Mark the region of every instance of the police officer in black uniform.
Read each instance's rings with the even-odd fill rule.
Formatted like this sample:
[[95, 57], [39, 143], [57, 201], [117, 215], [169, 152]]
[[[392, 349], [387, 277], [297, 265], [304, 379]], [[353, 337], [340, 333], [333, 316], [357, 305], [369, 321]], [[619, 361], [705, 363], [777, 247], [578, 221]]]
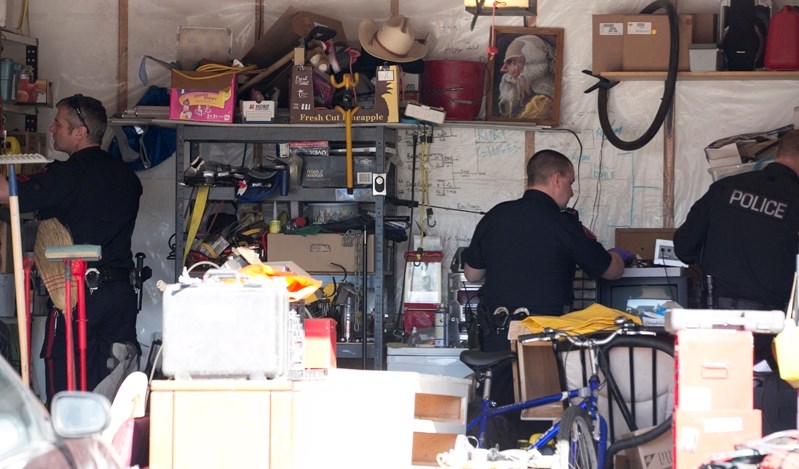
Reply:
[[[790, 296], [799, 245], [799, 130], [790, 130], [781, 137], [775, 161], [760, 170], [726, 177], [711, 184], [708, 190], [691, 208], [684, 223], [674, 234], [675, 254], [686, 264], [698, 263], [704, 276], [710, 276], [715, 294], [714, 305], [721, 309], [785, 310]], [[770, 335], [755, 335], [755, 361], [768, 360], [773, 367]]]
[[[485, 281], [479, 293], [480, 301], [478, 312], [481, 350], [488, 351], [510, 350], [510, 343], [507, 338], [507, 323], [512, 319], [522, 319], [526, 315], [561, 315], [570, 311], [573, 300], [573, 280], [577, 264], [593, 278], [617, 279], [623, 274], [625, 257], [631, 257], [630, 253], [619, 250], [608, 252], [566, 207], [573, 194], [572, 186], [575, 176], [573, 165], [567, 157], [553, 150], [542, 150], [532, 156], [527, 165], [527, 189], [521, 199], [500, 203], [489, 211], [477, 225], [469, 247], [465, 254], [464, 274], [469, 282]], [[492, 399], [500, 405], [514, 401], [511, 368], [494, 369], [492, 380]], [[504, 308], [510, 313], [508, 318], [503, 312], [496, 314], [498, 308]], [[513, 315], [518, 308], [527, 308], [523, 311]]]
[[[100, 144], [107, 126], [106, 110], [98, 99], [77, 94], [57, 102], [57, 114], [49, 129], [53, 136], [54, 148], [70, 155], [66, 161], [53, 161], [37, 174], [17, 176], [17, 183], [20, 212], [36, 211], [39, 219], [57, 218], [71, 232], [74, 244], [101, 245], [102, 259], [87, 266], [96, 270], [100, 286], [86, 294], [87, 335], [87, 389], [91, 390], [111, 372], [107, 365], [113, 343], [132, 343], [140, 353], [136, 332], [137, 300], [130, 274], [134, 266], [131, 248], [131, 239], [138, 211], [142, 187], [138, 178], [126, 165], [101, 149]], [[47, 364], [47, 395], [49, 401], [56, 392], [66, 389], [65, 325], [63, 315], [54, 310], [48, 319], [48, 331], [42, 352]], [[7, 203], [9, 194], [7, 180], [0, 178], [0, 202]], [[77, 331], [77, 322], [72, 329]]]

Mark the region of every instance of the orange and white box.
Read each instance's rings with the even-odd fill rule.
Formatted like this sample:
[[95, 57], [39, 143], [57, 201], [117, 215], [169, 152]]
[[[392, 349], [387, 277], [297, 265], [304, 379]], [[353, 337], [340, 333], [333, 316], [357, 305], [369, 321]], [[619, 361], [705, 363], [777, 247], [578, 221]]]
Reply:
[[[679, 409], [674, 410], [674, 469], [694, 469], [711, 459], [712, 455], [735, 450], [735, 445], [761, 438], [761, 410], [715, 410], [702, 412]], [[734, 393], [734, 389], [729, 392]]]
[[678, 331], [675, 343], [675, 365], [676, 369], [675, 390], [675, 407], [683, 411], [738, 410], [751, 410], [753, 406], [753, 337], [751, 332], [735, 330], [716, 330], [695, 329]]

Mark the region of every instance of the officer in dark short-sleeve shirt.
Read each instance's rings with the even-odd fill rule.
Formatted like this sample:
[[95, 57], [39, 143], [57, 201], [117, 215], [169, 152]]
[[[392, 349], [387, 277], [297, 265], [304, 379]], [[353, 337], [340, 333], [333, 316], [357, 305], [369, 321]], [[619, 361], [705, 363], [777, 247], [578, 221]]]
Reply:
[[[478, 314], [481, 349], [485, 351], [510, 350], [506, 327], [496, 327], [494, 311], [503, 306], [511, 313], [518, 308], [526, 308], [530, 315], [560, 315], [570, 310], [573, 299], [573, 280], [577, 264], [593, 278], [617, 279], [623, 274], [624, 260], [619, 252], [607, 252], [583, 226], [573, 212], [565, 209], [573, 193], [572, 186], [575, 176], [573, 165], [567, 157], [553, 150], [542, 150], [533, 155], [527, 165], [527, 189], [521, 199], [500, 203], [489, 211], [478, 223], [465, 256], [464, 274], [469, 282], [485, 282], [480, 290], [480, 304]], [[492, 399], [500, 405], [513, 402], [512, 376], [509, 367], [494, 371], [492, 382]]]
[[[674, 237], [675, 253], [684, 262], [690, 264], [698, 263], [704, 276], [711, 276], [715, 295], [714, 305], [720, 309], [785, 310], [790, 296], [799, 246], [799, 130], [790, 130], [781, 137], [775, 161], [759, 170], [726, 177], [711, 184], [708, 190], [691, 208], [684, 223], [677, 230]], [[774, 365], [771, 349], [772, 335], [755, 335], [755, 361], [767, 360]]]
[[[36, 174], [18, 176], [17, 183], [20, 212], [36, 212], [39, 219], [57, 218], [70, 232], [75, 244], [100, 245], [102, 260], [87, 263], [87, 267], [96, 269], [102, 282], [97, 291], [86, 292], [87, 338], [87, 389], [91, 390], [111, 372], [107, 365], [113, 343], [130, 344], [140, 352], [136, 331], [137, 298], [130, 280], [130, 271], [134, 266], [131, 244], [142, 188], [138, 177], [124, 164], [99, 148], [107, 125], [106, 112], [101, 102], [91, 97], [76, 95], [58, 101], [55, 120], [50, 127], [55, 149], [69, 154], [67, 161], [54, 161]], [[49, 401], [56, 392], [66, 389], [66, 372], [65, 325], [63, 315], [53, 310], [48, 319], [48, 328], [42, 353], [47, 365], [47, 395]], [[7, 203], [9, 197], [7, 180], [0, 178], [0, 202]], [[76, 322], [72, 331], [78, 331]]]

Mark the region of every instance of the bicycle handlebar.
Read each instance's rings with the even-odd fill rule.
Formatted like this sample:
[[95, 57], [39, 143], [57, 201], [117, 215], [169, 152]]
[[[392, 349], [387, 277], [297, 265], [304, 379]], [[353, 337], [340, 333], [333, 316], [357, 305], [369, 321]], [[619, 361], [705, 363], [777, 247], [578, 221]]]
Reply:
[[[588, 347], [605, 345], [611, 341], [617, 336], [622, 335], [642, 335], [655, 336], [655, 332], [640, 329], [638, 325], [628, 320], [617, 320], [616, 323], [619, 327], [611, 332], [607, 337], [600, 339], [583, 335], [576, 335], [546, 327], [541, 333], [525, 334], [519, 336], [518, 341], [523, 344], [541, 341], [552, 341], [564, 338], [577, 347]], [[608, 331], [596, 331], [595, 333], [610, 332]]]

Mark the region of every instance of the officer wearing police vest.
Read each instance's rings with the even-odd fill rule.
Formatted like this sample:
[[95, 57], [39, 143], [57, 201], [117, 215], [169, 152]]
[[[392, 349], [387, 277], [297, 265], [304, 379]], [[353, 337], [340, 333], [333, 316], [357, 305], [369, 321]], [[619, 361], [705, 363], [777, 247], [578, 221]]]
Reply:
[[[760, 170], [727, 177], [713, 183], [705, 194], [691, 207], [685, 222], [674, 235], [675, 254], [684, 262], [689, 264], [698, 263], [704, 276], [712, 279], [715, 307], [721, 309], [785, 310], [790, 296], [799, 245], [799, 130], [790, 130], [781, 137], [775, 161]], [[755, 362], [766, 359], [775, 367], [771, 351], [771, 336], [755, 336]]]

